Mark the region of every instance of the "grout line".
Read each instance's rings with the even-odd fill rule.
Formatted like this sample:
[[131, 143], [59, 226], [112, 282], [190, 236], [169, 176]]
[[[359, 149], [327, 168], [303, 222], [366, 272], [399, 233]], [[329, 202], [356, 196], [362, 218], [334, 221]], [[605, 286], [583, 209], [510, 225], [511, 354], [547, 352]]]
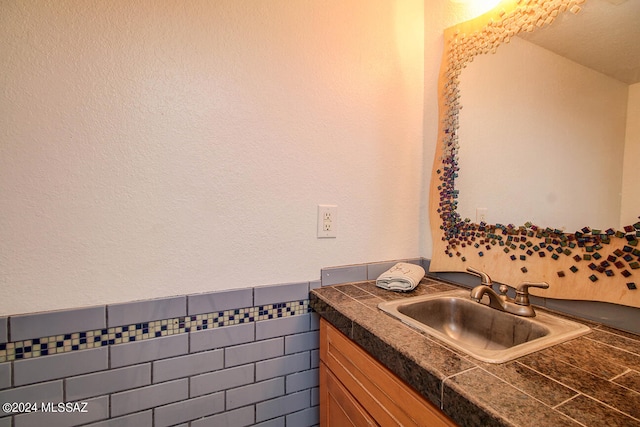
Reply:
[[[560, 406], [580, 396], [582, 396], [587, 399], [591, 400], [614, 411], [632, 419], [640, 422], [640, 419], [639, 419], [623, 411], [604, 402], [586, 394], [581, 393], [561, 403], [556, 406]], [[563, 413], [565, 415], [573, 420], [575, 419], [568, 415]], [[578, 422], [577, 420], [574, 421]]]
[[561, 384], [566, 387], [575, 392], [576, 394], [563, 402], [559, 404], [554, 406], [543, 401], [510, 382], [505, 379], [500, 377], [492, 372], [479, 366], [478, 368], [501, 381], [520, 392], [534, 400], [539, 402], [546, 407], [558, 412], [562, 415], [573, 420], [574, 419], [556, 409], [556, 408], [564, 403], [573, 399], [580, 395], [581, 393], [552, 378], [545, 375], [528, 366], [516, 361], [516, 363], [520, 364], [525, 367], [539, 374], [552, 380], [557, 383]]
[[627, 368], [626, 371], [623, 372], [618, 375], [615, 376], [609, 379], [609, 381], [613, 381], [623, 376], [632, 371], [631, 369]]
[[[558, 407], [576, 398], [581, 395], [600, 404], [627, 416], [635, 420], [638, 420], [630, 415], [616, 408], [609, 405], [604, 402], [593, 397], [585, 394], [564, 383], [559, 380], [549, 376], [543, 373], [538, 371], [532, 367], [528, 365], [517, 362], [537, 373], [554, 381], [575, 392], [576, 392], [576, 395], [552, 407], [552, 409], [557, 410]], [[568, 415], [560, 411], [559, 412], [582, 425], [584, 425]], [[558, 359], [558, 362], [567, 364], [566, 363]], [[590, 374], [595, 376], [595, 375], [587, 371], [583, 371]], [[620, 385], [616, 383], [617, 386], [625, 387]], [[611, 381], [606, 379], [605, 379], [605, 381]]]
[[445, 384], [447, 381], [452, 379], [457, 376], [480, 368], [479, 366], [473, 366], [469, 368], [451, 375], [447, 376], [443, 379], [440, 382], [441, 393], [440, 404], [440, 409], [444, 411], [444, 392]]
[[[627, 349], [611, 344], [601, 341], [589, 336], [589, 334], [585, 334], [584, 338], [596, 343], [610, 347], [624, 352], [633, 355], [638, 356], [638, 353], [630, 351]], [[622, 337], [619, 335], [612, 334], [610, 333], [605, 331], [599, 330], [599, 332], [606, 333], [613, 336], [618, 337]]]
[[582, 395], [585, 396], [582, 393], [578, 393], [573, 396], [563, 401], [552, 407], [555, 410], [557, 410], [557, 408], [567, 403], [572, 400], [576, 399], [577, 397]]
[[[577, 393], [576, 395], [552, 407], [554, 410], [558, 407], [579, 396], [583, 396], [611, 409], [615, 411], [625, 415], [635, 420], [640, 421], [636, 418], [606, 403], [591, 396], [585, 394], [552, 377], [549, 376], [538, 371], [532, 367], [521, 363], [521, 364], [529, 369], [560, 384]], [[600, 378], [606, 381], [612, 382], [611, 381], [598, 376], [588, 371], [583, 371]], [[621, 374], [614, 378], [616, 378], [626, 373], [631, 371], [631, 369], [627, 369], [627, 371]], [[615, 383], [615, 384], [620, 387], [627, 388], [622, 385]], [[582, 370], [580, 367], [575, 366], [573, 367]], [[566, 363], [561, 360], [557, 360], [561, 363]], [[628, 390], [635, 391], [635, 390], [628, 389]]]
[[[517, 363], [528, 369], [529, 369], [534, 372], [557, 383], [578, 394], [582, 393], [581, 392], [559, 380], [555, 378], [541, 372], [531, 366], [516, 360], [516, 364]], [[562, 361], [557, 359], [553, 359], [556, 360], [560, 363], [565, 363]], [[581, 368], [575, 367], [579, 370]], [[569, 365], [572, 366], [574, 365]], [[588, 371], [583, 371], [586, 372]]]

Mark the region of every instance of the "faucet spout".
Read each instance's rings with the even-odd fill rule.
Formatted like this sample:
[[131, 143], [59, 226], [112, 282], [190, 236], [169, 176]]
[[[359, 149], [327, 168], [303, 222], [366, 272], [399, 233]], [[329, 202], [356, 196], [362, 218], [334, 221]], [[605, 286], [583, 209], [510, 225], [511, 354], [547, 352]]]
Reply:
[[490, 286], [481, 285], [472, 289], [470, 297], [475, 301], [480, 303], [485, 294], [489, 297], [489, 306], [496, 309], [503, 311], [507, 311], [505, 308], [505, 304], [502, 299]]

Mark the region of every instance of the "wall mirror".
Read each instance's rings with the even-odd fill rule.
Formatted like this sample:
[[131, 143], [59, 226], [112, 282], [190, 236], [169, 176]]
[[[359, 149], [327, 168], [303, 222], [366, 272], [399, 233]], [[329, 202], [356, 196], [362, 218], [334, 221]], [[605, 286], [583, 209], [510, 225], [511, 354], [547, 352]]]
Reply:
[[523, 281], [549, 281], [551, 288], [537, 293], [551, 298], [596, 300], [640, 307], [640, 245], [640, 189], [637, 163], [640, 159], [640, 12], [640, 0], [526, 1], [504, 1], [490, 13], [446, 30], [439, 94], [440, 126], [430, 200], [434, 249], [431, 271], [463, 271], [468, 267], [481, 268], [499, 282], [515, 285]]

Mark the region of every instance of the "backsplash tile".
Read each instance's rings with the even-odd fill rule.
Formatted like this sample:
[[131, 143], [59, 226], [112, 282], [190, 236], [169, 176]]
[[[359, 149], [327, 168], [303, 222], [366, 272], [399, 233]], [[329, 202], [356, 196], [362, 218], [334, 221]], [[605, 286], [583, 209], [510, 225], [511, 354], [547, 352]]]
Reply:
[[108, 323], [109, 327], [132, 324], [186, 316], [186, 296], [157, 299], [118, 304], [107, 305]]
[[90, 424], [84, 427], [152, 427], [153, 421], [153, 412], [150, 410], [146, 410], [148, 411], [141, 412], [96, 423]]
[[224, 392], [220, 392], [191, 399], [186, 402], [180, 402], [159, 407], [154, 409], [155, 415], [155, 427], [165, 427], [174, 426], [181, 422], [190, 420], [194, 418], [199, 418], [222, 412], [225, 408], [225, 403]]
[[309, 288], [310, 290], [318, 288], [322, 286], [322, 281], [320, 280], [316, 280], [314, 281], [310, 281], [309, 284]]
[[224, 351], [220, 348], [219, 350], [209, 351], [166, 359], [153, 362], [153, 382], [158, 383], [183, 377], [187, 377], [224, 368]]
[[241, 408], [224, 412], [224, 413], [204, 418], [191, 422], [191, 427], [201, 427], [224, 426], [246, 426], [253, 425], [254, 415], [254, 408], [251, 406]]
[[311, 353], [311, 366], [312, 368], [316, 368], [320, 366], [320, 357], [319, 350], [312, 350]]
[[10, 323], [10, 337], [11, 341], [20, 341], [35, 338], [59, 335], [75, 330], [78, 325], [83, 325], [84, 330], [100, 329], [106, 327], [105, 318], [105, 306], [93, 307], [31, 314], [12, 316]]
[[240, 345], [225, 348], [225, 367], [229, 367], [256, 362], [265, 359], [281, 356], [283, 355], [284, 343], [284, 338], [276, 338], [270, 340], [258, 341]]
[[6, 343], [8, 340], [8, 325], [7, 318], [5, 317], [0, 317], [0, 344], [2, 343]]
[[311, 312], [310, 315], [310, 330], [319, 330], [320, 320], [320, 316], [316, 314], [318, 313]]
[[11, 364], [7, 363], [2, 363], [4, 364], [0, 364], [0, 390], [7, 388], [11, 386]]
[[273, 379], [244, 386], [233, 389], [227, 390], [226, 395], [226, 407], [229, 409], [234, 409], [270, 399], [284, 395], [284, 378], [276, 378]]
[[145, 362], [184, 354], [188, 352], [188, 336], [185, 334], [181, 334], [136, 342], [132, 342], [120, 345], [110, 346], [111, 366], [113, 368]]
[[316, 331], [306, 333], [293, 335], [285, 337], [285, 354], [291, 354], [304, 351], [308, 351], [316, 349], [319, 341], [319, 333]]
[[262, 402], [256, 405], [256, 422], [264, 421], [278, 416], [282, 416], [295, 411], [296, 412], [307, 407], [310, 400], [310, 390], [306, 390], [297, 393], [289, 394], [288, 395]]
[[247, 385], [254, 382], [254, 364], [249, 364], [220, 370], [192, 377], [190, 385], [190, 396], [194, 397]]
[[84, 350], [45, 357], [21, 360], [14, 362], [14, 384], [18, 386], [33, 383], [75, 375], [83, 374], [108, 368], [108, 348], [100, 348], [98, 349]]
[[84, 424], [99, 420], [106, 419], [109, 415], [109, 400], [108, 395], [96, 398], [87, 400], [86, 412], [74, 412], [56, 413], [53, 419], [52, 414], [44, 412], [34, 412], [16, 416], [14, 423], [14, 427], [40, 427], [44, 426], [53, 427], [60, 427]]
[[310, 330], [310, 314], [303, 314], [305, 315], [292, 316], [269, 320], [256, 323], [256, 339], [260, 340], [298, 333], [307, 332]]
[[255, 305], [253, 301], [253, 291], [250, 287], [249, 289], [241, 289], [208, 293], [191, 295], [188, 296], [188, 314], [192, 315], [217, 312], [229, 310], [234, 310], [239, 307], [252, 307]]
[[362, 264], [360, 265], [355, 265], [336, 267], [326, 268], [321, 270], [321, 276], [322, 286], [327, 286], [340, 283], [362, 281], [367, 280], [367, 264]]
[[208, 350], [230, 346], [254, 341], [255, 337], [255, 327], [253, 323], [248, 323], [239, 325], [225, 326], [216, 328], [209, 330], [197, 331], [191, 333], [190, 348], [190, 352], [194, 353], [199, 351]]
[[308, 389], [314, 388], [319, 386], [319, 369], [306, 370], [308, 371], [297, 372], [286, 376], [285, 383], [285, 389], [287, 394], [289, 394]]
[[[334, 281], [343, 282], [366, 278], [368, 269], [375, 270], [397, 261], [335, 267], [321, 270], [321, 280], [273, 285], [149, 300], [95, 307], [12, 316], [10, 323], [6, 317], [0, 318], [0, 363], [35, 358], [135, 342], [190, 332], [192, 337], [190, 353], [225, 346], [211, 341], [221, 337], [217, 334], [199, 333], [231, 325], [250, 324], [260, 321], [300, 315], [309, 313], [308, 291]], [[271, 325], [260, 326], [260, 334], [278, 334], [274, 330], [267, 332]], [[317, 329], [317, 316], [312, 316], [310, 329]], [[116, 359], [124, 354], [127, 350], [116, 350]], [[287, 325], [299, 324], [300, 320], [281, 323]], [[83, 331], [77, 331], [77, 325], [82, 325]], [[247, 342], [256, 338], [247, 336]], [[407, 261], [420, 263], [420, 259]], [[8, 332], [9, 322], [12, 328]]]
[[188, 398], [188, 378], [182, 379], [149, 386], [111, 395], [111, 416], [117, 416], [127, 414], [186, 399]]
[[388, 261], [386, 262], [373, 263], [367, 265], [367, 280], [375, 280], [383, 273], [387, 270], [394, 266], [398, 261]]
[[[221, 347], [210, 339], [217, 339], [217, 333], [201, 333], [196, 331], [212, 331], [222, 327], [241, 324], [249, 325], [249, 329], [253, 330], [253, 324], [258, 321], [299, 315], [309, 313], [308, 299], [207, 313], [141, 322], [132, 324], [79, 332], [67, 333], [78, 327], [70, 324], [62, 334], [0, 344], [0, 363], [8, 361], [34, 358], [125, 343], [139, 342], [150, 339], [193, 332], [192, 348], [191, 352]], [[148, 305], [142, 305], [138, 302], [127, 305], [131, 310], [142, 308], [156, 318], [158, 310]], [[179, 305], [174, 302], [168, 303], [164, 300], [153, 300], [160, 308], [161, 313], [164, 308], [173, 313]], [[74, 310], [65, 311], [65, 316], [72, 318]], [[139, 315], [133, 315], [129, 319], [139, 319]], [[34, 330], [39, 331], [41, 326], [37, 325]], [[33, 336], [34, 332], [26, 332], [27, 335]], [[80, 313], [85, 313], [84, 309], [79, 309]], [[86, 318], [81, 316], [81, 320]]]
[[251, 427], [285, 427], [285, 422], [286, 418], [284, 417], [281, 417], [263, 422], [257, 424], [253, 424], [253, 426]]
[[82, 399], [126, 390], [144, 386], [151, 384], [151, 363], [144, 364], [83, 375], [66, 379], [66, 398], [70, 401], [76, 401]]
[[[0, 392], [0, 403], [9, 402], [27, 402], [40, 401], [47, 402], [62, 401], [63, 395], [63, 381], [60, 380], [20, 387]], [[0, 418], [7, 415], [3, 410], [0, 414]]]
[[304, 300], [308, 299], [309, 287], [309, 282], [302, 282], [300, 283], [296, 283], [260, 286], [254, 288], [254, 305], [258, 306], [278, 303], [282, 301]]
[[276, 377], [283, 376], [297, 372], [304, 371], [310, 369], [310, 352], [301, 352], [295, 354], [276, 358], [256, 363], [256, 369], [255, 376], [257, 381], [260, 381]]
[[300, 426], [313, 426], [317, 425], [317, 411], [313, 410], [313, 408], [308, 408], [296, 412], [291, 414], [287, 414], [285, 418], [287, 425]]
[[[0, 343], [0, 401], [31, 401], [35, 397], [44, 402], [88, 401], [95, 410], [90, 414], [63, 414], [54, 418], [48, 414], [0, 414], [0, 427], [43, 425], [110, 427], [119, 426], [204, 426], [227, 422], [231, 425], [284, 425], [285, 416], [300, 412], [295, 419], [312, 421], [310, 425], [318, 424], [318, 404], [312, 405], [310, 397], [304, 407], [269, 405], [263, 399], [287, 397], [286, 391], [311, 395], [311, 391], [300, 387], [317, 387], [317, 369], [310, 369], [312, 352], [318, 353], [317, 316], [309, 311], [309, 286], [320, 287], [320, 281], [252, 288], [110, 305], [62, 312], [40, 313], [22, 317], [15, 334], [26, 338]], [[263, 414], [268, 407], [278, 413], [277, 418], [256, 422], [256, 405]], [[251, 402], [247, 406], [225, 409], [225, 396], [235, 396], [235, 402]], [[88, 311], [97, 313], [98, 324], [83, 315]], [[12, 319], [2, 318], [0, 327], [6, 330]], [[44, 327], [33, 319], [54, 320]], [[293, 346], [285, 357], [286, 342], [299, 343]], [[6, 339], [11, 340], [11, 331], [6, 331]], [[263, 376], [256, 380], [258, 368]], [[37, 336], [44, 332], [53, 335]]]

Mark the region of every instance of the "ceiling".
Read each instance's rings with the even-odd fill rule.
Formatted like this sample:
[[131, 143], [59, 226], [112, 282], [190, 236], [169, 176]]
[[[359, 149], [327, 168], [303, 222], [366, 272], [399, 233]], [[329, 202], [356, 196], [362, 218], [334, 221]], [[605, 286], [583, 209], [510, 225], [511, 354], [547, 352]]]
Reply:
[[554, 22], [543, 30], [519, 34], [522, 38], [588, 67], [628, 84], [640, 83], [640, 0], [588, 0], [581, 6], [582, 10], [576, 14], [568, 12], [558, 16]]

